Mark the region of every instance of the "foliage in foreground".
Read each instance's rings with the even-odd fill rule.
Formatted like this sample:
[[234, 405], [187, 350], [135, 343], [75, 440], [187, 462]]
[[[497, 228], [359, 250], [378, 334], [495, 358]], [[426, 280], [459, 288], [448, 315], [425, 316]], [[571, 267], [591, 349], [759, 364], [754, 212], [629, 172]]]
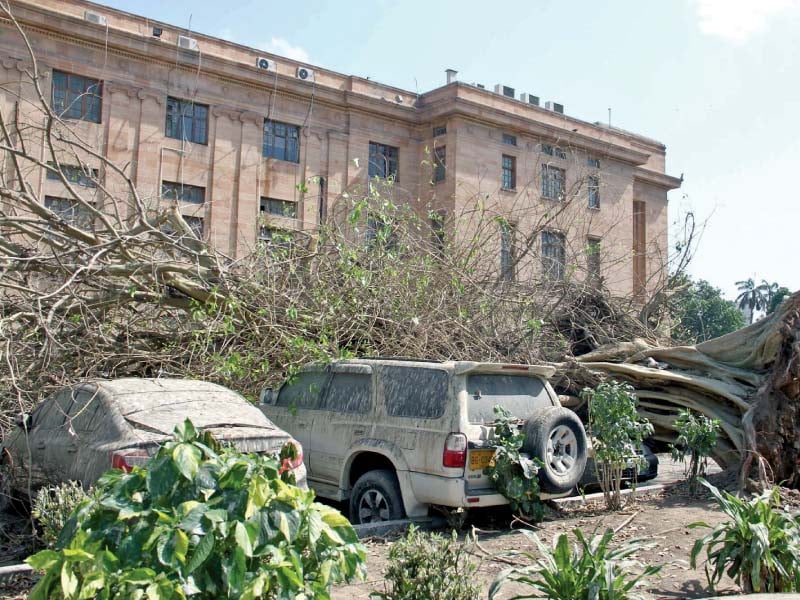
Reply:
[[79, 505], [89, 497], [80, 484], [73, 481], [51, 486], [46, 486], [39, 489], [32, 503], [32, 515], [36, 520], [41, 528], [40, 539], [43, 544], [48, 547], [53, 547], [70, 516]]
[[643, 440], [654, 432], [652, 425], [645, 419], [640, 418], [637, 412], [637, 399], [632, 386], [611, 380], [598, 385], [595, 389], [585, 388], [581, 396], [588, 401], [589, 413], [589, 426], [593, 444], [595, 469], [609, 510], [617, 510], [621, 505], [621, 488], [624, 471], [631, 465], [638, 470], [642, 462], [636, 459]]
[[[696, 541], [691, 553], [690, 562], [692, 568], [696, 568], [698, 554], [705, 548], [707, 560], [705, 570], [708, 582], [712, 590], [726, 572], [746, 593], [763, 592], [800, 592], [800, 515], [792, 515], [785, 509], [781, 509], [779, 490], [774, 488], [748, 500], [741, 499], [727, 492], [719, 490], [701, 478], [701, 483], [708, 488], [730, 520], [721, 523], [706, 535]], [[711, 528], [705, 522], [690, 524], [691, 528], [702, 527]]]
[[686, 456], [690, 456], [689, 475], [689, 488], [691, 495], [696, 492], [698, 478], [705, 475], [708, 459], [717, 444], [717, 439], [720, 428], [720, 419], [711, 419], [703, 415], [699, 415], [689, 410], [681, 410], [675, 423], [678, 434], [676, 441], [671, 450], [673, 461], [683, 462]]
[[31, 593], [31, 600], [58, 598], [138, 599], [226, 598], [286, 600], [304, 597], [325, 600], [332, 584], [363, 575], [365, 552], [349, 522], [336, 510], [314, 502], [314, 493], [292, 486], [281, 479], [279, 462], [273, 457], [242, 454], [234, 450], [221, 448], [208, 434], [198, 435], [189, 420], [175, 429], [175, 440], [164, 445], [144, 468], [134, 468], [132, 472], [110, 471], [99, 480], [96, 493], [73, 514], [59, 537], [56, 550], [43, 550], [26, 561], [45, 574]]
[[544, 508], [539, 496], [540, 491], [538, 478], [539, 462], [520, 451], [524, 441], [524, 435], [515, 424], [516, 419], [508, 410], [498, 405], [494, 407], [495, 416], [494, 431], [495, 454], [485, 472], [498, 491], [508, 499], [512, 510], [529, 521], [540, 522], [544, 514]]
[[449, 537], [421, 532], [412, 526], [406, 536], [393, 544], [389, 553], [390, 564], [385, 577], [385, 592], [372, 592], [371, 597], [383, 600], [475, 600], [479, 597], [480, 587], [474, 583], [474, 576], [478, 567], [470, 558], [466, 544], [460, 544], [455, 531]]
[[513, 597], [522, 600], [529, 598], [548, 598], [552, 600], [631, 600], [643, 597], [635, 591], [649, 577], [659, 572], [662, 565], [644, 565], [634, 558], [634, 554], [650, 546], [639, 539], [629, 540], [616, 547], [612, 547], [613, 530], [607, 529], [603, 535], [595, 535], [587, 539], [579, 529], [573, 529], [576, 542], [571, 549], [566, 532], [555, 538], [552, 549], [548, 547], [532, 532], [525, 530], [521, 531], [535, 547], [537, 552], [522, 551], [512, 552], [510, 556], [522, 556], [532, 562], [526, 566], [514, 566], [500, 573], [489, 588], [489, 600], [493, 599], [509, 581], [529, 587], [528, 594], [519, 594]]

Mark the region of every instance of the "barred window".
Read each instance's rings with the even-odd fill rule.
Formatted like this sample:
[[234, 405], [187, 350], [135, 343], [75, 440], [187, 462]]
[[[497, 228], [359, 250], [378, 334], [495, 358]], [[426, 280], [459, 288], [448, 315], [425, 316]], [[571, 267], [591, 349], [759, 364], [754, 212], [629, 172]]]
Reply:
[[517, 145], [517, 140], [516, 136], [511, 134], [503, 133], [502, 136], [502, 142], [505, 144], [515, 146]]
[[162, 198], [166, 199], [194, 204], [203, 204], [205, 200], [205, 188], [201, 187], [173, 182], [162, 181]]
[[562, 148], [553, 146], [548, 144], [541, 144], [541, 152], [547, 155], [556, 157], [562, 159], [566, 159], [566, 152]]
[[371, 180], [373, 177], [386, 178], [392, 178], [397, 180], [398, 172], [399, 152], [398, 148], [374, 142], [369, 142], [369, 158], [368, 175]]
[[52, 74], [52, 110], [62, 118], [83, 120], [97, 123], [101, 123], [102, 93], [102, 81], [82, 76], [54, 70]]
[[508, 190], [514, 190], [516, 186], [516, 158], [512, 156], [504, 155], [502, 157], [502, 179], [501, 184], [503, 189]]
[[600, 238], [589, 236], [587, 239], [587, 246], [586, 250], [587, 260], [587, 281], [592, 284], [599, 283], [601, 272], [600, 249], [601, 242]]
[[600, 163], [599, 158], [592, 157], [588, 157], [587, 162], [588, 166], [594, 168], [600, 168]]
[[445, 229], [445, 223], [446, 213], [443, 211], [430, 212], [430, 220], [433, 246], [437, 252], [437, 253], [442, 254], [445, 249], [446, 238]]
[[561, 159], [565, 159], [567, 158], [566, 151], [559, 147], [555, 147], [554, 149], [554, 153], [556, 157]]
[[447, 132], [446, 126], [438, 126], [433, 128], [433, 137], [437, 137], [443, 135], [445, 135]]
[[548, 164], [542, 164], [542, 196], [554, 200], [563, 200], [565, 188], [565, 170]]
[[262, 153], [264, 157], [277, 159], [290, 162], [299, 163], [299, 148], [300, 126], [274, 121], [266, 120], [264, 122], [263, 144]]
[[44, 203], [45, 208], [49, 209], [65, 222], [74, 227], [85, 230], [89, 230], [92, 228], [93, 218], [91, 211], [76, 200], [67, 198], [49, 196], [45, 196]]
[[501, 279], [508, 281], [513, 280], [515, 275], [514, 262], [515, 249], [514, 246], [514, 229], [513, 225], [507, 222], [503, 221], [500, 225], [501, 242], [500, 257]]
[[445, 180], [446, 176], [446, 147], [442, 146], [434, 149], [433, 159], [434, 165], [433, 181], [437, 183]]
[[297, 202], [271, 198], [266, 198], [262, 197], [260, 200], [260, 212], [263, 214], [270, 214], [290, 218], [296, 218], [297, 214]]
[[588, 201], [589, 208], [600, 209], [600, 182], [598, 177], [594, 176], [589, 176], [587, 179]]
[[542, 262], [544, 275], [550, 279], [560, 281], [564, 280], [565, 270], [565, 236], [559, 232], [545, 231], [542, 234]]
[[208, 120], [209, 106], [198, 104], [191, 100], [185, 100], [172, 97], [167, 97], [165, 136], [169, 138], [178, 139], [200, 144], [208, 144]]
[[[61, 164], [60, 169], [65, 179], [70, 182], [85, 187], [89, 187], [93, 188], [97, 187], [97, 182], [99, 173], [98, 169], [92, 169], [85, 167]], [[47, 179], [52, 180], [61, 181], [61, 178], [56, 170], [47, 170]], [[56, 169], [55, 163], [51, 162], [48, 165]]]

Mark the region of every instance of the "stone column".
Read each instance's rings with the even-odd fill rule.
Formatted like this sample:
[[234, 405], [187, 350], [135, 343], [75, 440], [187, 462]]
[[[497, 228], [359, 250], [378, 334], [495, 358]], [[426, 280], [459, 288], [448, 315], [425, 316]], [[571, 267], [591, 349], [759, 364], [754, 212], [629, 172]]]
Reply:
[[235, 212], [239, 181], [238, 173], [241, 129], [240, 111], [218, 105], [211, 110], [216, 118], [213, 146], [212, 176], [210, 193], [206, 194], [206, 202], [210, 203], [208, 209], [208, 239], [213, 247], [232, 256], [236, 253], [236, 231]]
[[262, 161], [263, 124], [264, 120], [263, 116], [254, 112], [247, 111], [240, 113], [239, 118], [241, 125], [241, 141], [238, 183], [238, 201], [236, 209], [235, 232], [235, 256], [239, 258], [245, 256], [255, 249], [257, 239], [260, 192], [260, 170]]
[[[104, 99], [108, 105], [106, 125], [106, 138], [105, 155], [109, 162], [125, 172], [125, 176], [132, 177], [135, 158], [136, 135], [138, 127], [140, 102], [137, 97], [137, 89], [129, 85], [113, 82], [107, 82], [104, 87]], [[115, 212], [110, 207], [106, 212], [111, 215], [118, 214], [121, 221], [135, 215], [135, 209], [125, 178], [106, 166], [104, 176], [104, 185], [111, 198], [118, 203]]]

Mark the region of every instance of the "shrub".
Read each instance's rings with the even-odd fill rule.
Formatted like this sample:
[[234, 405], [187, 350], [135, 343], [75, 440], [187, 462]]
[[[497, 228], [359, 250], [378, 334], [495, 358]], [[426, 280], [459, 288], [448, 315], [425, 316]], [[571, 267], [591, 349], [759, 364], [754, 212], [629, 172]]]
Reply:
[[54, 550], [43, 550], [26, 561], [45, 574], [31, 593], [31, 600], [48, 598], [153, 599], [193, 598], [292, 599], [301, 597], [328, 599], [330, 585], [363, 574], [365, 551], [348, 521], [334, 509], [313, 502], [313, 492], [301, 490], [281, 480], [279, 459], [270, 456], [242, 454], [230, 448], [222, 448], [206, 433], [199, 435], [188, 420], [175, 429], [175, 440], [164, 444], [145, 466], [128, 473], [112, 469], [98, 481], [96, 493], [77, 509], [64, 528]]
[[[701, 478], [701, 483], [708, 488], [729, 520], [718, 525], [709, 533], [695, 542], [690, 559], [691, 568], [696, 568], [696, 558], [705, 546], [707, 562], [705, 566], [706, 577], [712, 590], [726, 572], [746, 593], [761, 592], [785, 592], [800, 591], [800, 517], [780, 508], [780, 498], [778, 489], [774, 488], [748, 500], [744, 500], [716, 488]], [[692, 528], [709, 526], [701, 521], [688, 526]]]
[[386, 600], [477, 600], [481, 588], [473, 582], [477, 566], [469, 557], [466, 546], [459, 543], [455, 530], [449, 537], [421, 532], [412, 526], [405, 537], [394, 543], [389, 552], [390, 564], [385, 576], [385, 592], [372, 592], [371, 597]]
[[651, 546], [638, 539], [629, 540], [614, 548], [610, 546], [614, 533], [610, 528], [603, 534], [587, 539], [578, 528], [572, 531], [577, 542], [571, 549], [567, 534], [560, 534], [554, 541], [552, 549], [547, 547], [534, 533], [525, 530], [521, 531], [538, 550], [537, 554], [526, 551], [511, 552], [510, 556], [522, 556], [533, 562], [529, 565], [512, 567], [500, 573], [489, 588], [489, 600], [493, 599], [502, 587], [510, 581], [529, 587], [536, 596], [518, 595], [513, 597], [522, 599], [537, 597], [544, 597], [554, 600], [581, 600], [586, 599], [609, 600], [624, 600], [642, 598], [635, 591], [647, 578], [659, 572], [662, 565], [644, 565], [632, 557], [638, 552]]
[[696, 492], [697, 478], [705, 475], [708, 457], [716, 446], [718, 433], [720, 429], [720, 421], [716, 419], [711, 419], [703, 415], [698, 415], [688, 410], [681, 410], [675, 423], [678, 433], [676, 444], [672, 446], [672, 456], [674, 461], [683, 462], [686, 456], [690, 456], [689, 475], [689, 487], [691, 495]]
[[634, 461], [637, 469], [641, 467], [642, 460], [636, 461], [643, 439], [652, 434], [654, 427], [645, 419], [640, 419], [637, 413], [637, 400], [632, 386], [614, 381], [600, 383], [596, 389], [585, 388], [581, 396], [588, 401], [590, 432], [593, 438], [594, 460], [595, 468], [608, 508], [614, 510], [621, 506], [621, 487], [624, 470]]
[[72, 481], [53, 486], [43, 487], [38, 490], [32, 505], [32, 515], [38, 522], [41, 528], [40, 539], [43, 544], [48, 547], [53, 547], [59, 535], [71, 515], [78, 505], [89, 497], [79, 483]]
[[515, 424], [516, 419], [510, 412], [500, 406], [494, 406], [495, 417], [494, 430], [495, 455], [485, 472], [500, 493], [508, 499], [512, 510], [527, 519], [536, 522], [541, 521], [545, 512], [539, 497], [540, 489], [537, 475], [539, 467], [538, 461], [520, 452], [525, 437]]

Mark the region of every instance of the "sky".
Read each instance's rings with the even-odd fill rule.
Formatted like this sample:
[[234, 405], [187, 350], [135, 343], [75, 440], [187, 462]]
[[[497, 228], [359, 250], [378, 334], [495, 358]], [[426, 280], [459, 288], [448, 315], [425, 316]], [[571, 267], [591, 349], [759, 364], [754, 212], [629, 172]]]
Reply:
[[735, 282], [753, 277], [800, 290], [800, 269], [794, 251], [800, 238], [800, 192], [792, 185], [800, 167], [800, 0], [521, 0], [490, 2], [474, 0], [337, 1], [303, 0], [290, 3], [267, 0], [219, 1], [105, 0], [103, 4], [341, 72], [365, 77], [412, 91], [424, 92], [445, 84], [445, 68], [457, 69], [461, 81], [483, 83], [490, 89], [498, 82], [565, 105], [566, 114], [588, 121], [608, 121], [610, 107], [612, 124], [662, 141], [667, 147], [667, 173], [685, 178], [681, 189], [670, 192], [670, 218], [678, 224], [691, 211], [703, 234], [689, 270], [692, 277], [708, 280], [732, 299], [737, 295]]

